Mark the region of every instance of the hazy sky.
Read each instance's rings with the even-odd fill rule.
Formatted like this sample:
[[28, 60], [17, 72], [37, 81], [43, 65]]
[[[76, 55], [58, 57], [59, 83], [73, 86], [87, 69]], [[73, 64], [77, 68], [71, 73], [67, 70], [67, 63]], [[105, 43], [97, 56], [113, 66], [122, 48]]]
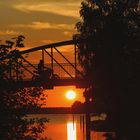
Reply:
[[0, 40], [4, 40], [20, 34], [25, 35], [26, 39], [26, 46], [27, 48], [43, 44], [47, 44], [52, 42], [66, 40], [71, 39], [72, 35], [75, 31], [74, 27], [76, 22], [79, 21], [79, 12], [81, 0], [0, 0], [0, 18], [1, 16], [0, 25]]

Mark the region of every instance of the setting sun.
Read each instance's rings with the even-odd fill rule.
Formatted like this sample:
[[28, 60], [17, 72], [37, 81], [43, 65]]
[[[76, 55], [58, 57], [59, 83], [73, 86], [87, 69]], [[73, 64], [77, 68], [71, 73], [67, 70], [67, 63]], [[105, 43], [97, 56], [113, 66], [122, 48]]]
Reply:
[[71, 90], [70, 90], [66, 92], [66, 98], [70, 100], [71, 100], [75, 99], [76, 95], [75, 91]]

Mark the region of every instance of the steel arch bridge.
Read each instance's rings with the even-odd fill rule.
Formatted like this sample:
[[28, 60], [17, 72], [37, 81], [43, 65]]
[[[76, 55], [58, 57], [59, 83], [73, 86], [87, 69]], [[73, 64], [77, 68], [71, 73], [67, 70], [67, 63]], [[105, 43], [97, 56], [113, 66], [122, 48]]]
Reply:
[[[14, 57], [16, 58], [17, 65], [13, 68], [16, 69], [21, 68], [24, 74], [21, 78], [18, 72], [14, 73], [12, 67], [9, 71], [8, 76], [10, 80], [14, 76], [15, 79], [13, 83], [13, 81], [9, 81], [9, 85], [21, 87], [30, 87], [43, 86], [43, 88], [48, 89], [53, 89], [53, 87], [58, 86], [68, 86], [73, 85], [77, 87], [78, 88], [83, 88], [87, 86], [87, 82], [84, 78], [83, 74], [79, 68], [79, 65], [77, 59], [77, 46], [76, 44], [80, 41], [68, 40], [66, 41], [53, 43], [29, 49], [22, 51], [20, 51], [16, 54], [10, 54], [1, 59], [0, 60], [0, 61], [4, 61], [9, 60]], [[38, 69], [37, 64], [34, 64], [30, 61], [26, 59], [28, 58], [24, 55], [29, 55], [34, 52], [38, 52], [40, 54], [42, 63], [43, 65], [43, 70], [44, 72], [47, 66], [47, 69], [51, 70], [51, 73], [49, 77], [45, 75], [45, 73], [41, 75], [41, 74], [38, 73]], [[73, 52], [74, 62], [71, 62], [65, 55], [65, 54], [60, 51], [59, 48], [63, 46], [63, 47], [67, 47], [69, 45], [73, 45]], [[53, 55], [57, 53], [66, 63], [61, 63]], [[50, 63], [46, 62], [46, 57], [45, 59], [46, 54], [49, 58]], [[35, 57], [36, 61], [39, 61], [37, 57]], [[20, 63], [22, 60], [22, 64]], [[61, 75], [60, 73], [61, 70]]]

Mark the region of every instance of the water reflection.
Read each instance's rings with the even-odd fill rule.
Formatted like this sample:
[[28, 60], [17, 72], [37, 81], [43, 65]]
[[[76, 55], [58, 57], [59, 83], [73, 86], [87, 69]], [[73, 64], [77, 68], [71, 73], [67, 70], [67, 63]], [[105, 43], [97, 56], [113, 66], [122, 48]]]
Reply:
[[77, 140], [76, 135], [76, 123], [70, 122], [68, 122], [67, 125], [67, 140]]
[[[45, 130], [43, 134], [42, 132], [42, 136], [45, 137], [45, 135], [48, 139], [49, 140], [86, 140], [85, 123], [85, 116], [82, 114], [77, 114], [73, 116], [72, 114], [39, 114], [35, 116], [39, 118], [43, 117], [44, 119], [45, 117], [51, 121], [45, 125]], [[103, 132], [96, 132], [91, 130], [91, 140], [106, 140], [106, 139], [103, 134], [105, 133]]]

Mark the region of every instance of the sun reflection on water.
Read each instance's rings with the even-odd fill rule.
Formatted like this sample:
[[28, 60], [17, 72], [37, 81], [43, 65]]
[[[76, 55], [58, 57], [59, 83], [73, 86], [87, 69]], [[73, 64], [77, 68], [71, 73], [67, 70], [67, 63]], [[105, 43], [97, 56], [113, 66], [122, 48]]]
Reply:
[[68, 122], [67, 125], [67, 140], [77, 140], [76, 135], [76, 123], [70, 122]]

